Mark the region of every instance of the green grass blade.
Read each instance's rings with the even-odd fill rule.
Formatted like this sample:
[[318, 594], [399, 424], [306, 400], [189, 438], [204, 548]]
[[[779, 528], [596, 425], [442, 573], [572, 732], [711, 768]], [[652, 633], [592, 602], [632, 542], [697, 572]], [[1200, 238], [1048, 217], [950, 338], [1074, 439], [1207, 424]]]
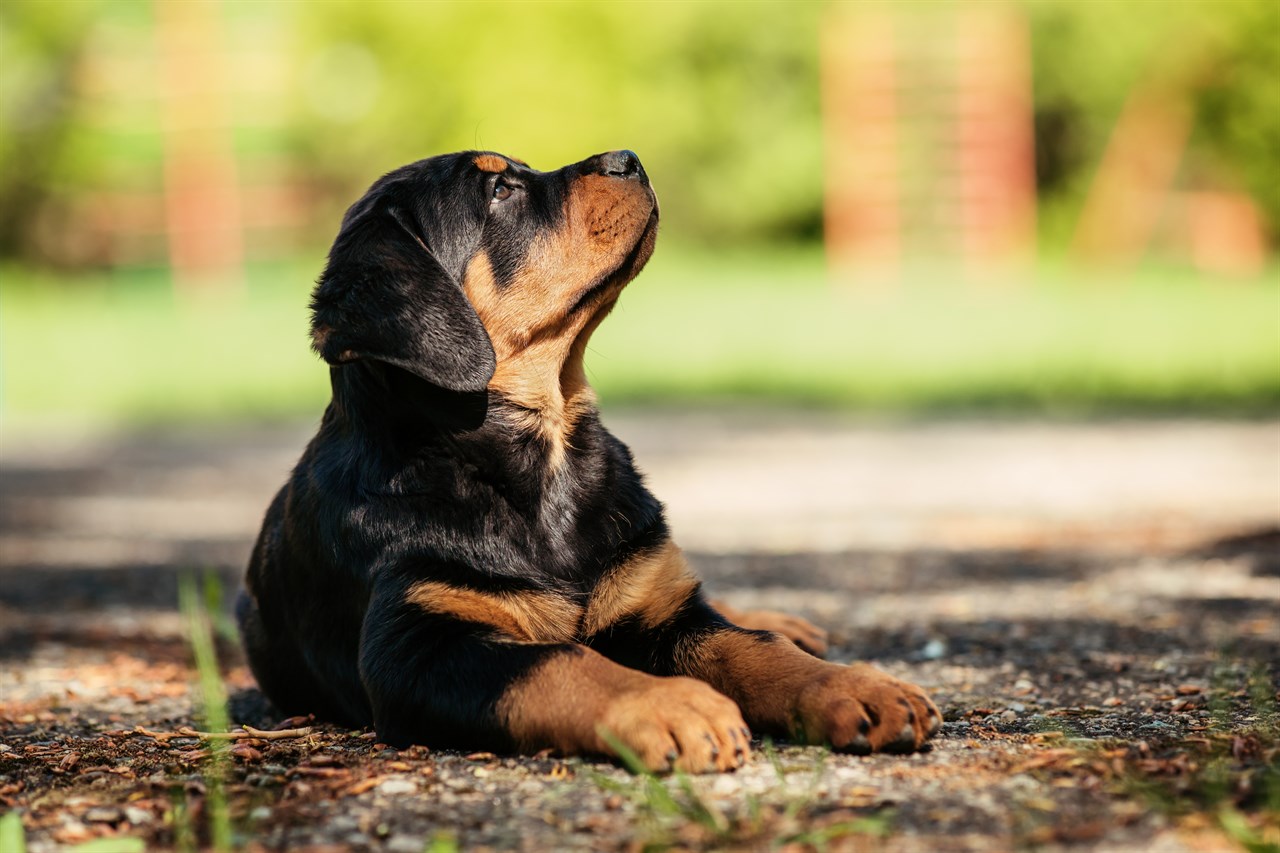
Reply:
[[26, 849], [24, 828], [19, 813], [14, 810], [0, 817], [0, 851], [12, 851], [12, 853], [25, 853]]

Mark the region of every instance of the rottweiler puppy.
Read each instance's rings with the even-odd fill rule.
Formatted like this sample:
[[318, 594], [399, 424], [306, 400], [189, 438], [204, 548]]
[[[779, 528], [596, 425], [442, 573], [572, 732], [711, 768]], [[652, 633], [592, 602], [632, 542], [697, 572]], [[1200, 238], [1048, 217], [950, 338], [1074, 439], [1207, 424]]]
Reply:
[[823, 649], [821, 631], [778, 614], [726, 614], [712, 607], [665, 524], [662, 504], [645, 488], [628, 448], [602, 427], [582, 363], [588, 339], [654, 251], [659, 209], [645, 169], [632, 151], [607, 152], [548, 173], [496, 153], [469, 151], [422, 160], [382, 176], [347, 212], [311, 301], [313, 347], [330, 366], [332, 398], [317, 433], [267, 512], [236, 608], [251, 667], [265, 695], [283, 712], [373, 728], [388, 745], [613, 755], [622, 744], [654, 770], [727, 771], [747, 761], [753, 731], [857, 753], [918, 750], [940, 727], [940, 713], [921, 690], [865, 664], [838, 665], [804, 652]]

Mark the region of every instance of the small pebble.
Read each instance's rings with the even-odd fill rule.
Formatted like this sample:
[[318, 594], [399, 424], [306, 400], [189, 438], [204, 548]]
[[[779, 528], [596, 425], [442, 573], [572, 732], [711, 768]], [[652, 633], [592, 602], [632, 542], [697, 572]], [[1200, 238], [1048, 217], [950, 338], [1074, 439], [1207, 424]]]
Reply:
[[425, 844], [423, 839], [414, 837], [406, 834], [398, 834], [393, 836], [386, 842], [385, 849], [389, 853], [420, 853], [424, 850]]
[[412, 781], [400, 779], [391, 779], [378, 785], [378, 791], [383, 794], [390, 795], [395, 795], [412, 793], [417, 790], [417, 785]]
[[719, 775], [712, 784], [712, 793], [716, 795], [725, 796], [731, 795], [738, 791], [740, 787], [740, 782], [732, 776], [728, 775]]
[[150, 823], [153, 819], [152, 813], [144, 809], [132, 806], [128, 806], [124, 808], [124, 814], [125, 818], [130, 824], [139, 825]]
[[359, 825], [355, 818], [348, 815], [337, 815], [330, 819], [328, 823], [330, 828], [336, 832], [352, 832], [358, 829]]
[[944, 641], [938, 639], [934, 639], [927, 642], [920, 652], [920, 656], [926, 660], [936, 660], [945, 656], [948, 650], [947, 645]]

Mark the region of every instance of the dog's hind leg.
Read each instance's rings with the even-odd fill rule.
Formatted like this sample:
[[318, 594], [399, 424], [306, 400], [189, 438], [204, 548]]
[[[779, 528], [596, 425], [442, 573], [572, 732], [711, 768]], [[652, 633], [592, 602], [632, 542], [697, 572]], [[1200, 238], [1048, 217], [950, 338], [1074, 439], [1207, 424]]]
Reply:
[[256, 601], [247, 590], [242, 589], [237, 597], [235, 613], [246, 656], [259, 687], [276, 709], [286, 715], [314, 714], [321, 719], [350, 721], [343, 719], [350, 716], [336, 713], [309, 671], [301, 655], [288, 639], [274, 636], [268, 631]]

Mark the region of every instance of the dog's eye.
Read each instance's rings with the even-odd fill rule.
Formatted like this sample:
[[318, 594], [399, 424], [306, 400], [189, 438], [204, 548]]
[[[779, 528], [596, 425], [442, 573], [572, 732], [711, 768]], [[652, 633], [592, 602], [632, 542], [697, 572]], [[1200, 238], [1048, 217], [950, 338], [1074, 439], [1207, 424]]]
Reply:
[[513, 193], [513, 188], [503, 180], [499, 179], [494, 185], [493, 194], [493, 201], [500, 202], [508, 198]]

